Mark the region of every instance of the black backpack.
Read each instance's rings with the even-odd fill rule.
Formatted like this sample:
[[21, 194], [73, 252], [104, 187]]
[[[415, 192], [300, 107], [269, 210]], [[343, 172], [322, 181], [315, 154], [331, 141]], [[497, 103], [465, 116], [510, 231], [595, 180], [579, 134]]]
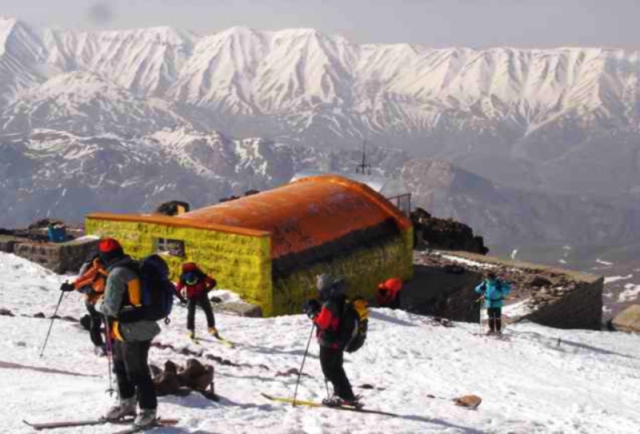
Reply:
[[140, 262], [131, 267], [135, 271], [139, 274], [141, 283], [141, 297], [142, 307], [126, 313], [118, 317], [123, 323], [143, 320], [158, 321], [163, 320], [167, 325], [170, 321], [169, 318], [173, 305], [173, 298], [176, 292], [175, 287], [169, 278], [170, 271], [166, 262], [162, 257], [155, 254], [146, 257]]
[[360, 349], [364, 344], [367, 336], [369, 311], [368, 302], [363, 298], [358, 297], [352, 300], [345, 300], [338, 335], [338, 341], [341, 348], [348, 353], [352, 353]]

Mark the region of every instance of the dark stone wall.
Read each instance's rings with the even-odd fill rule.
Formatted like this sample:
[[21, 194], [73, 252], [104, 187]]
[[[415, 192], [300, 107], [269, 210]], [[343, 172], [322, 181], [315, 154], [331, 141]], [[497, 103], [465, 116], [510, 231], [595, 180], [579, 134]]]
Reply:
[[[511, 297], [512, 302], [528, 300], [527, 304], [533, 312], [522, 317], [510, 319], [516, 321], [527, 320], [551, 327], [566, 329], [602, 329], [602, 318], [604, 277], [518, 261], [503, 260], [499, 258], [465, 252], [439, 251], [416, 252], [414, 256], [414, 279], [405, 285], [402, 294], [402, 308], [410, 312], [441, 317], [456, 321], [479, 322], [480, 304], [476, 301], [478, 297], [474, 290], [489, 269], [486, 265], [513, 285], [515, 297]], [[454, 256], [471, 262], [463, 263], [450, 260], [444, 256]]]
[[15, 240], [4, 240], [0, 239], [0, 251], [2, 252], [9, 253], [13, 253], [16, 242]]
[[521, 318], [540, 324], [561, 329], [587, 329], [600, 330], [602, 326], [602, 311], [603, 305], [602, 294], [605, 278], [601, 278], [591, 283], [580, 283], [566, 291], [559, 291], [555, 294], [536, 294], [536, 303], [534, 312]]
[[58, 244], [48, 243], [40, 243], [20, 242], [15, 244], [13, 253], [18, 256], [39, 264], [49, 269], [58, 274], [63, 274], [69, 272], [77, 272], [84, 261], [97, 252], [98, 240], [75, 240], [71, 242]]
[[481, 274], [461, 267], [440, 267], [420, 265], [414, 265], [414, 279], [406, 283], [402, 291], [401, 307], [409, 312], [445, 318], [455, 321], [470, 322], [479, 322], [479, 305], [476, 301], [478, 296], [474, 291], [475, 287], [479, 284], [482, 278]]

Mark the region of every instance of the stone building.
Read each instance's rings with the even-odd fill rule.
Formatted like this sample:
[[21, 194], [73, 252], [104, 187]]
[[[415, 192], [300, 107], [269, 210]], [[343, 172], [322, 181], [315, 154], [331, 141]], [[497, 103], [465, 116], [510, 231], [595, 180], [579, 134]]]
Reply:
[[305, 300], [315, 294], [315, 274], [326, 273], [345, 277], [349, 294], [371, 297], [379, 282], [391, 276], [410, 279], [413, 272], [413, 238], [411, 222], [392, 204], [380, 194], [363, 184], [343, 177], [325, 175], [305, 178], [278, 188], [174, 216], [144, 215], [89, 214], [84, 225], [87, 234], [116, 237], [128, 253], [137, 258], [153, 253], [163, 254], [170, 266], [175, 279], [183, 262], [194, 261], [216, 278], [220, 287], [238, 292], [245, 301], [261, 306], [264, 316], [299, 313]]

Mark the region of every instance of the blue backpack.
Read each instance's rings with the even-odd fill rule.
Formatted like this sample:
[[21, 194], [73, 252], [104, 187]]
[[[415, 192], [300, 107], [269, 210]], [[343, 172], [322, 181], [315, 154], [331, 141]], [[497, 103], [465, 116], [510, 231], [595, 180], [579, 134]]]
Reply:
[[144, 258], [139, 264], [139, 271], [141, 282], [142, 303], [144, 310], [144, 319], [155, 321], [163, 320], [168, 325], [170, 321], [169, 316], [171, 313], [173, 305], [173, 298], [176, 292], [175, 287], [169, 277], [170, 272], [167, 263], [163, 258], [156, 254], [153, 254]]

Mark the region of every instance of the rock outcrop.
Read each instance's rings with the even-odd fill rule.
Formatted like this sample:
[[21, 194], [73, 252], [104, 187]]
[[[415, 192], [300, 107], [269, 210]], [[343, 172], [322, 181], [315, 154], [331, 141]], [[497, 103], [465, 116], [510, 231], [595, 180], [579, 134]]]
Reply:
[[611, 322], [615, 330], [627, 332], [640, 332], [640, 305], [636, 304], [629, 307], [617, 315]]
[[411, 219], [414, 225], [414, 229], [415, 245], [417, 249], [424, 248], [467, 251], [473, 253], [486, 254], [489, 250], [484, 244], [484, 239], [480, 236], [474, 236], [473, 231], [470, 227], [462, 223], [457, 222], [452, 219], [442, 219], [434, 217], [422, 208], [418, 208], [411, 212]]

